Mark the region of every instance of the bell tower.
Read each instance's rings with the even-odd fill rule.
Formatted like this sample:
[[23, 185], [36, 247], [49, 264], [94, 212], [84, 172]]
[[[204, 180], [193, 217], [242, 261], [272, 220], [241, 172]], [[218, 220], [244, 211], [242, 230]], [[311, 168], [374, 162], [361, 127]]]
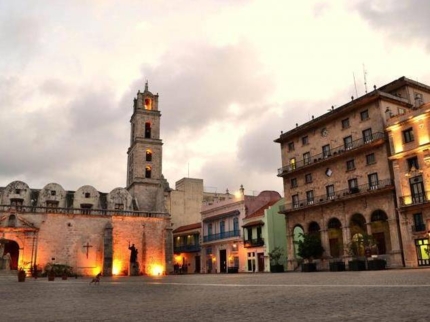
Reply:
[[127, 169], [127, 189], [134, 198], [140, 211], [155, 212], [164, 212], [163, 206], [164, 202], [160, 199], [163, 195], [162, 154], [162, 141], [160, 138], [160, 122], [161, 114], [158, 108], [158, 94], [154, 95], [148, 89], [148, 82], [145, 82], [145, 89], [143, 93], [139, 90], [133, 104], [133, 113], [130, 120], [131, 125], [130, 146], [127, 152], [128, 156]]

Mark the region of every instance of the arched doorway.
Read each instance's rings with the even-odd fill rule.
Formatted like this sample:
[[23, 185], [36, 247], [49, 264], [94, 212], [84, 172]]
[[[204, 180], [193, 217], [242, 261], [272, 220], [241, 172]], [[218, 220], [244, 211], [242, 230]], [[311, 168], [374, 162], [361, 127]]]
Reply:
[[388, 221], [388, 217], [384, 211], [378, 209], [373, 212], [371, 216], [371, 229], [373, 238], [375, 243], [376, 243], [376, 247], [375, 251], [372, 250], [372, 254], [374, 251], [377, 254], [385, 254], [391, 249], [390, 238], [390, 233]]
[[331, 218], [328, 223], [328, 234], [330, 251], [330, 255], [335, 258], [338, 258], [344, 255], [344, 250], [342, 233], [342, 229], [341, 222], [336, 218]]
[[[3, 256], [7, 254], [11, 255], [10, 256], [10, 261], [9, 265], [11, 270], [17, 270], [18, 268], [19, 251], [19, 247], [18, 243], [12, 240], [3, 240], [4, 244], [4, 249]], [[7, 269], [6, 266], [5, 269]]]

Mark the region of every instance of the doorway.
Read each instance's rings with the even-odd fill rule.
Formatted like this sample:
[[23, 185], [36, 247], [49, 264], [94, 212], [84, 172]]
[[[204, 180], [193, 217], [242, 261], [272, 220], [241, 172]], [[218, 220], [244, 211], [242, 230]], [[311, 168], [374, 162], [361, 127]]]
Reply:
[[200, 273], [201, 269], [200, 258], [200, 256], [195, 256], [195, 269], [194, 273]]
[[16, 270], [18, 269], [19, 251], [19, 244], [12, 240], [6, 240], [4, 251], [4, 254], [2, 255], [10, 254], [10, 269], [12, 270]]
[[227, 262], [226, 250], [224, 249], [225, 250], [220, 250], [220, 272], [222, 273], [226, 273], [227, 271]]
[[258, 272], [264, 272], [264, 253], [259, 253], [257, 254], [258, 262]]

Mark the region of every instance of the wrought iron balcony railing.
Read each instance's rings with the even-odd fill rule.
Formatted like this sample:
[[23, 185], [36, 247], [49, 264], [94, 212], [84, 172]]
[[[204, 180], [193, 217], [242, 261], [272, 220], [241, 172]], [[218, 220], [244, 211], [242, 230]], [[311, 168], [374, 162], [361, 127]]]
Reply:
[[194, 244], [192, 245], [188, 245], [174, 246], [174, 253], [187, 253], [198, 252], [202, 249], [201, 248], [199, 244]]
[[430, 198], [429, 200], [430, 191], [425, 191], [425, 192], [412, 195], [403, 196], [399, 197], [400, 205], [401, 206], [408, 206], [426, 203], [429, 202]]
[[246, 240], [245, 239], [243, 240], [245, 248], [256, 247], [264, 246], [264, 239], [262, 238], [258, 238], [254, 239], [250, 239]]
[[316, 196], [312, 198], [306, 199], [302, 199], [280, 206], [279, 211], [280, 213], [284, 213], [296, 210], [323, 204], [325, 203], [338, 201], [355, 197], [355, 196], [372, 193], [382, 190], [389, 189], [394, 189], [393, 180], [391, 179], [385, 179], [383, 180], [379, 180], [371, 184], [367, 184], [361, 185], [355, 187], [342, 190], [336, 191], [328, 195], [327, 194], [323, 195]]
[[229, 231], [221, 233], [208, 235], [203, 237], [203, 241], [206, 242], [216, 241], [218, 240], [230, 238], [235, 237], [240, 237], [240, 231], [238, 230], [232, 230], [234, 231]]
[[87, 208], [66, 208], [44, 207], [37, 207], [23, 206], [15, 205], [17, 206], [7, 205], [0, 205], [0, 213], [12, 213], [10, 212], [19, 213], [45, 213], [68, 214], [82, 214], [91, 215], [114, 216], [144, 217], [165, 218], [170, 216], [168, 213], [150, 212], [120, 210], [95, 209]]
[[353, 141], [349, 143], [333, 148], [326, 152], [311, 156], [307, 159], [297, 161], [293, 164], [290, 164], [278, 169], [278, 176], [282, 176], [285, 174], [290, 173], [297, 170], [329, 159], [348, 152], [353, 151], [363, 146], [379, 141], [383, 142], [386, 138], [384, 133], [380, 132], [377, 132], [365, 138], [361, 138]]

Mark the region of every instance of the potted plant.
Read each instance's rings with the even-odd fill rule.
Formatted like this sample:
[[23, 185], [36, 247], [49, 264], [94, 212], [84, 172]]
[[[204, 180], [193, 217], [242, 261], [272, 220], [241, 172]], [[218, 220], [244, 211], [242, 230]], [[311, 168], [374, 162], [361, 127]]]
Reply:
[[21, 267], [18, 271], [18, 282], [25, 282], [26, 277], [26, 273], [24, 269]]
[[54, 281], [55, 279], [55, 272], [52, 268], [48, 273], [47, 275], [48, 277], [48, 281]]
[[284, 254], [284, 249], [278, 246], [268, 253], [270, 260], [270, 272], [276, 273], [277, 272], [284, 272], [284, 265], [280, 263], [281, 258]]
[[320, 259], [325, 249], [322, 246], [321, 241], [318, 235], [312, 234], [301, 234], [302, 239], [297, 242], [298, 248], [298, 254], [304, 261], [302, 264], [302, 272], [312, 272], [316, 271], [316, 263], [313, 262], [314, 259]]

